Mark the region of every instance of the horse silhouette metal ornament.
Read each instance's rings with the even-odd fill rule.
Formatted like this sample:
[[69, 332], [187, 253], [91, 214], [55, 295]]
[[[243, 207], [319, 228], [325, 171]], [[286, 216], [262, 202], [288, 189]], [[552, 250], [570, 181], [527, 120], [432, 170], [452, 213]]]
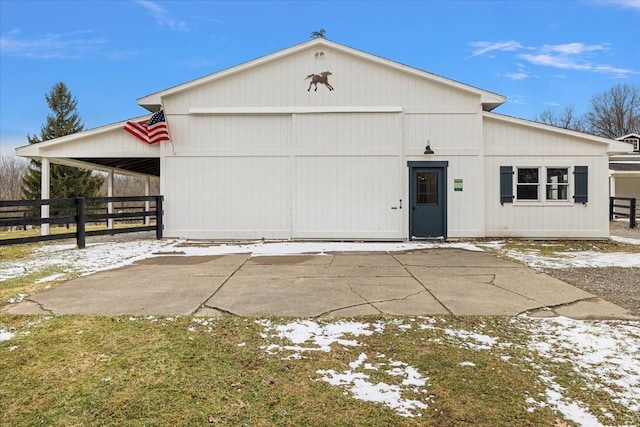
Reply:
[[316, 85], [314, 91], [317, 91], [317, 84], [319, 83], [324, 84], [331, 92], [335, 89], [328, 83], [328, 76], [333, 74], [329, 71], [326, 71], [319, 74], [309, 74], [304, 80], [311, 79], [308, 89], [309, 92], [312, 85]]

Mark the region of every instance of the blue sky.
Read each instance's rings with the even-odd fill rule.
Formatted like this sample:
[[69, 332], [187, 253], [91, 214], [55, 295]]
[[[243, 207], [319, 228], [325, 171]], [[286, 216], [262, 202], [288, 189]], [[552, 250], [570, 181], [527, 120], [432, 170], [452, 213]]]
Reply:
[[11, 154], [16, 146], [27, 145], [26, 134], [38, 134], [49, 112], [44, 96], [56, 82], [64, 82], [78, 101], [78, 111], [88, 129], [146, 114], [135, 99], [309, 40], [311, 31], [325, 28], [327, 39], [508, 97], [508, 101], [494, 112], [530, 119], [549, 108], [561, 110], [572, 103], [580, 115], [588, 110], [590, 97], [620, 83], [640, 83], [640, 0], [506, 1], [417, 1], [399, 2], [221, 1], [82, 1], [36, 1], [0, 0], [0, 154]]

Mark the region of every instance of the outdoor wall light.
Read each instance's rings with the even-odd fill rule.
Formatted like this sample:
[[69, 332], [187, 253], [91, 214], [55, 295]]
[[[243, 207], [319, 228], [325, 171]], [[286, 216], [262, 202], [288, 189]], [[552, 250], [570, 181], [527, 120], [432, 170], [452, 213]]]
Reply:
[[430, 154], [434, 154], [434, 151], [431, 149], [430, 144], [430, 140], [427, 141], [427, 147], [426, 145], [424, 153], [425, 155]]

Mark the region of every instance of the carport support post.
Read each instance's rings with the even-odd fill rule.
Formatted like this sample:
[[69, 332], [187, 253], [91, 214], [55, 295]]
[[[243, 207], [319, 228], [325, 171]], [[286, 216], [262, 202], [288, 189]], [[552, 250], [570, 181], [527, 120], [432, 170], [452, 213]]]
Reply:
[[[114, 177], [114, 170], [109, 170], [107, 178], [107, 197], [111, 198], [113, 197]], [[113, 202], [109, 201], [107, 205], [107, 213], [112, 215], [113, 211]], [[107, 223], [107, 229], [113, 229], [113, 218], [108, 218]]]
[[[149, 196], [150, 194], [150, 177], [147, 177], [145, 181], [145, 196]], [[150, 216], [146, 215], [144, 217], [144, 224], [145, 226], [149, 226], [151, 222], [151, 220]], [[150, 208], [150, 201], [146, 199], [145, 204], [145, 211], [149, 212]]]
[[85, 242], [86, 238], [85, 229], [85, 220], [86, 222], [85, 213], [85, 199], [81, 197], [76, 199], [77, 227], [77, 246], [79, 250], [85, 248]]
[[[41, 200], [48, 200], [50, 197], [50, 162], [48, 158], [44, 157], [41, 160]], [[49, 218], [49, 214], [50, 208], [49, 204], [42, 204], [41, 207], [41, 218]], [[41, 223], [41, 236], [49, 236], [49, 223]]]

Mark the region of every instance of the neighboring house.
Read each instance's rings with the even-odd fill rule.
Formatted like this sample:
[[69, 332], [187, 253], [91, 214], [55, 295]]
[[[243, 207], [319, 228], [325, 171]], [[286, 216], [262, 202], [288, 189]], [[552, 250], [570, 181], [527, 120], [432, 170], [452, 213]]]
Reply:
[[153, 113], [163, 107], [172, 140], [148, 146], [123, 130], [124, 122], [17, 149], [18, 155], [53, 162], [90, 167], [110, 172], [159, 177], [164, 203], [165, 236], [198, 239], [288, 239], [395, 240], [430, 238], [529, 237], [534, 238], [605, 238], [609, 236], [607, 175], [609, 154], [624, 152], [626, 144], [490, 112], [505, 102], [505, 97], [319, 38], [139, 99], [137, 103]]
[[637, 205], [640, 206], [640, 134], [632, 133], [616, 139], [627, 144], [628, 149], [624, 154], [610, 156], [609, 171], [610, 196], [634, 198], [637, 199]]

